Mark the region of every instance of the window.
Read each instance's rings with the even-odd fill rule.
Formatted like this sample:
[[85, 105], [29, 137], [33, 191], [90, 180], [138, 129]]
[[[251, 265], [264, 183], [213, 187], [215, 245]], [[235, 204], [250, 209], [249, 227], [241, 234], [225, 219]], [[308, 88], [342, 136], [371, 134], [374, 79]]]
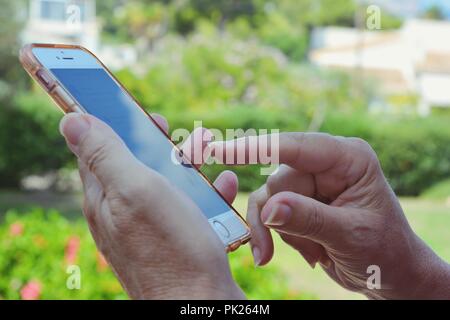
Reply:
[[85, 21], [86, 12], [86, 8], [85, 1], [75, 1], [53, 0], [40, 0], [40, 18], [44, 20], [61, 21], [65, 21], [72, 12], [67, 12], [68, 6], [73, 5], [77, 5], [80, 9], [80, 17], [81, 21]]
[[66, 13], [65, 11], [66, 5], [65, 3], [60, 1], [42, 0], [41, 2], [41, 6], [40, 17], [45, 20], [47, 20], [64, 21], [66, 18]]

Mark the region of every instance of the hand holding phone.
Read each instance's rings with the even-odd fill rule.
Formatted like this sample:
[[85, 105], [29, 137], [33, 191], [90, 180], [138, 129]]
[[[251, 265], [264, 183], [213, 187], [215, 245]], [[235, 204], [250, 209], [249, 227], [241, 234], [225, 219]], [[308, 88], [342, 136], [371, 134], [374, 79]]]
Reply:
[[[208, 220], [210, 225], [222, 242], [227, 251], [232, 251], [250, 239], [250, 232], [247, 225], [237, 212], [223, 197], [208, 180], [180, 151], [172, 142], [167, 135], [144, 110], [131, 95], [94, 55], [84, 48], [79, 46], [34, 44], [25, 46], [21, 51], [20, 58], [25, 69], [44, 89], [64, 112], [74, 112], [93, 115], [107, 124], [120, 138], [129, 150], [142, 164], [164, 176], [172, 185], [192, 200]], [[179, 158], [179, 163], [173, 160]]]
[[[192, 200], [175, 187], [162, 175], [139, 162], [112, 129], [101, 121], [92, 116], [72, 113], [65, 116], [61, 123], [61, 131], [65, 137], [69, 147], [78, 156], [80, 172], [85, 192], [84, 212], [95, 241], [130, 296], [136, 299], [160, 298], [195, 299], [239, 299], [245, 297], [232, 279], [223, 245], [211, 228], [200, 210]], [[233, 201], [237, 191], [236, 185], [229, 187], [225, 181], [219, 178], [215, 185], [220, 189], [228, 191], [229, 201]]]
[[[244, 298], [243, 294], [232, 279], [224, 248], [228, 251], [234, 250], [250, 239], [249, 227], [230, 204], [236, 195], [236, 184], [232, 193], [221, 194], [181, 152], [181, 163], [174, 163], [172, 155], [180, 155], [180, 150], [170, 140], [162, 125], [145, 112], [118, 81], [95, 56], [82, 47], [61, 45], [34, 45], [25, 46], [21, 52], [20, 59], [25, 69], [42, 87], [66, 114], [60, 126], [70, 149], [77, 155], [85, 192], [85, 202], [84, 211], [92, 234], [99, 248], [132, 298]], [[225, 182], [222, 177], [217, 186], [222, 190], [229, 189], [220, 184]]]

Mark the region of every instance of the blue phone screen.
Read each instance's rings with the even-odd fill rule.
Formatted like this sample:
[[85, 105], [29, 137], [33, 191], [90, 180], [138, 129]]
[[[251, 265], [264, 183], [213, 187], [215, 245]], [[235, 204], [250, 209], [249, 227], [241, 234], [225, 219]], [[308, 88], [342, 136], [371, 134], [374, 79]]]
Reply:
[[[175, 163], [172, 159], [173, 145], [161, 131], [120, 87], [103, 68], [76, 68], [72, 69], [62, 68], [49, 68], [52, 72], [85, 110], [108, 124], [122, 139], [134, 155], [147, 166], [163, 175], [174, 185], [180, 189], [192, 199], [207, 217], [211, 218], [232, 210], [229, 206], [193, 167]], [[150, 191], [152, 187], [156, 188], [159, 186], [149, 186]]]

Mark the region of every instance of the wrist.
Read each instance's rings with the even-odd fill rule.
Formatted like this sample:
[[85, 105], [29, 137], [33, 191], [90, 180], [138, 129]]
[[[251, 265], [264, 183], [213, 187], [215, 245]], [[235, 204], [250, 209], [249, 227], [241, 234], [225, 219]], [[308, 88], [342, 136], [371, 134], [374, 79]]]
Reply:
[[416, 280], [415, 279], [416, 284], [410, 295], [406, 297], [409, 299], [450, 299], [450, 265], [444, 261], [432, 250], [426, 244], [422, 242], [424, 247], [425, 247], [423, 256], [420, 260], [419, 274]]
[[140, 291], [138, 296], [133, 298], [140, 299], [154, 299], [158, 300], [171, 299], [184, 300], [182, 299], [193, 300], [241, 300], [246, 298], [240, 287], [235, 283], [231, 276], [222, 277], [218, 278], [208, 274], [202, 274], [204, 275], [192, 276], [184, 280], [178, 279], [174, 279], [166, 281], [159, 285], [154, 283], [147, 287], [143, 287]]
[[414, 234], [414, 244], [412, 247], [410, 258], [400, 261], [405, 268], [392, 287], [386, 290], [382, 298], [393, 299], [446, 299], [450, 298], [450, 269], [449, 265], [437, 256], [419, 237]]

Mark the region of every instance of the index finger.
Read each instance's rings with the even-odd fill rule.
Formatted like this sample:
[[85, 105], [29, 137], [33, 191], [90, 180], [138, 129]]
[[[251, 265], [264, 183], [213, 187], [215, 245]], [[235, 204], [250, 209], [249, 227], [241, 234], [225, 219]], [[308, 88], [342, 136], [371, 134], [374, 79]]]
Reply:
[[318, 173], [329, 169], [336, 165], [344, 156], [344, 147], [341, 138], [322, 133], [311, 133], [296, 132], [292, 133], [286, 133], [246, 137], [225, 141], [214, 142], [210, 144], [211, 153], [218, 161], [228, 165], [269, 164], [278, 164], [282, 163], [294, 168], [310, 173]]

